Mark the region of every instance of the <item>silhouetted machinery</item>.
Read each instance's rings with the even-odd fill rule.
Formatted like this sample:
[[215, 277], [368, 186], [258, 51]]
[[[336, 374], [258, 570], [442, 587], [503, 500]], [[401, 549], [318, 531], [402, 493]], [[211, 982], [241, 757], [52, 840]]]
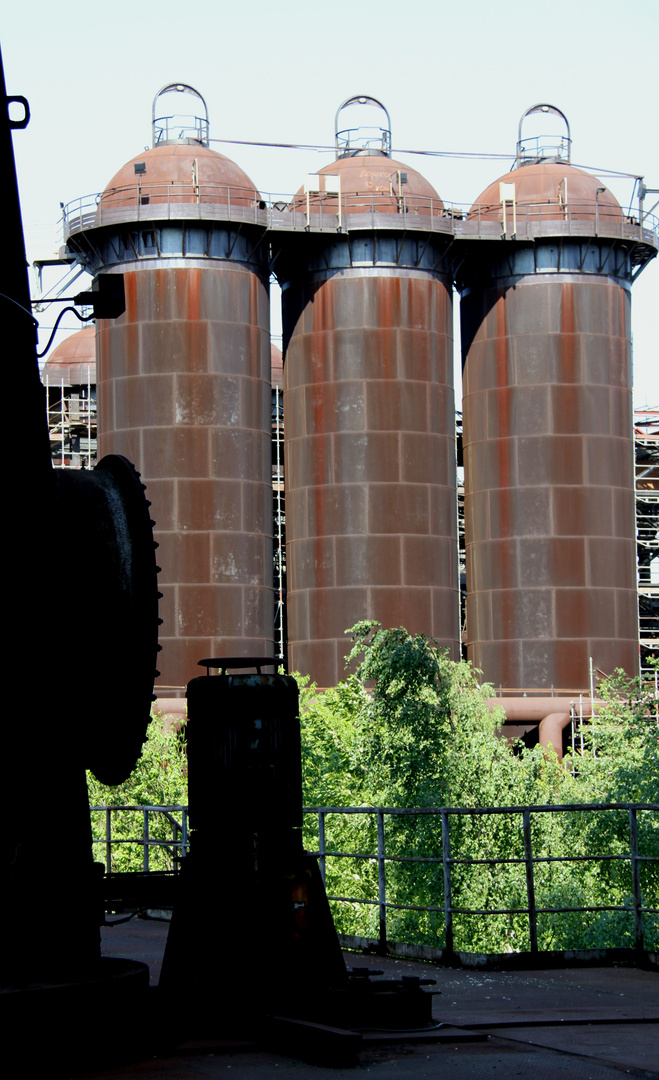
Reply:
[[[147, 965], [101, 959], [99, 925], [103, 920], [101, 868], [93, 862], [85, 769], [89, 768], [106, 784], [126, 780], [139, 756], [149, 720], [157, 649], [158, 617], [157, 570], [148, 504], [138, 474], [126, 459], [116, 455], [104, 458], [94, 471], [54, 471], [51, 464], [44, 389], [38, 376], [36, 320], [32, 317], [11, 130], [27, 126], [30, 111], [25, 98], [7, 97], [0, 59], [0, 194], [6, 219], [6, 256], [0, 262], [0, 304], [5, 342], [11, 345], [15, 400], [21, 404], [21, 460], [7, 472], [4, 492], [6, 552], [5, 654], [9, 687], [3, 729], [3, 840], [0, 858], [0, 1005], [3, 1033], [25, 1032], [25, 1016], [31, 1016], [40, 1037], [29, 1047], [29, 1058], [61, 1056], [84, 1043], [90, 1012], [122, 995], [143, 995], [148, 985]], [[122, 307], [114, 289], [109, 308], [105, 291], [86, 295], [97, 316], [114, 317]], [[7, 1056], [20, 1047], [4, 1041]], [[10, 110], [23, 112], [17, 121]]]
[[[184, 860], [179, 904], [175, 907], [159, 987], [160, 993], [191, 1004], [185, 1015], [191, 1033], [234, 1033], [277, 1039], [291, 1049], [343, 1055], [359, 1046], [358, 1028], [410, 1029], [431, 1025], [432, 996], [415, 980], [376, 980], [366, 968], [346, 969], [316, 858], [304, 852], [302, 837], [302, 791], [298, 687], [292, 676], [262, 673], [261, 668], [276, 665], [272, 658], [201, 659], [208, 672], [187, 684], [188, 718], [187, 729], [191, 854]], [[256, 673], [235, 670], [255, 667]]]
[[[152, 523], [140, 478], [125, 457], [106, 456], [92, 472], [52, 470], [43, 387], [38, 376], [35, 323], [31, 313], [10, 129], [27, 125], [29, 110], [26, 100], [6, 97], [3, 74], [0, 188], [10, 234], [9, 257], [0, 261], [0, 294], [7, 340], [12, 340], [27, 432], [25, 461], [10, 477], [8, 506], [14, 511], [8, 671], [13, 681], [4, 738], [4, 823], [0, 875], [0, 1009], [5, 1030], [21, 1030], [28, 1012], [41, 1038], [30, 1054], [48, 1058], [51, 1076], [56, 1060], [100, 1049], [93, 1017], [120, 1003], [125, 1018], [131, 998], [144, 1007], [149, 975], [146, 965], [100, 958], [99, 925], [103, 920], [99, 866], [93, 862], [85, 773], [89, 767], [104, 784], [126, 780], [140, 753], [149, 718], [157, 653], [158, 595]], [[366, 971], [347, 973], [317, 864], [302, 847], [301, 767], [297, 685], [290, 676], [260, 673], [273, 660], [247, 658], [202, 661], [208, 673], [188, 684], [189, 783], [193, 849], [185, 861], [158, 995], [175, 995], [190, 1032], [282, 1037], [290, 1049], [326, 1044], [343, 1054], [356, 1048], [355, 1026], [419, 1027], [430, 1022], [431, 997], [415, 982], [373, 982]], [[107, 310], [103, 292], [85, 295], [98, 318], [119, 314], [116, 292]], [[138, 1026], [129, 1021], [115, 1027], [113, 1038], [129, 1037]], [[20, 122], [10, 120], [9, 105], [19, 103], [25, 112]], [[256, 667], [256, 674], [228, 672]]]

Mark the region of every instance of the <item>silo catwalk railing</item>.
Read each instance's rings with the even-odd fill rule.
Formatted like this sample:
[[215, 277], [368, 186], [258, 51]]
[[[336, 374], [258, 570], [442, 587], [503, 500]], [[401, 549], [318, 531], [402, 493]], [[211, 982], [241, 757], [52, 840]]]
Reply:
[[[207, 218], [249, 223], [277, 231], [321, 231], [341, 229], [348, 232], [368, 227], [386, 214], [387, 228], [432, 231], [466, 239], [493, 239], [502, 237], [503, 216], [500, 203], [450, 203], [438, 198], [401, 195], [392, 211], [390, 195], [359, 195], [344, 193], [340, 195], [340, 214], [336, 195], [319, 193], [312, 197], [311, 214], [307, 213], [306, 202], [291, 194], [261, 194], [255, 199], [253, 189], [213, 184], [198, 184], [193, 198], [186, 183], [131, 185], [115, 191], [121, 199], [121, 210], [101, 202], [101, 192], [70, 201], [63, 209], [60, 235], [63, 242], [81, 231], [126, 220], [140, 221]], [[516, 239], [532, 239], [538, 236], [598, 236], [632, 241], [655, 249], [659, 244], [659, 216], [645, 212], [639, 224], [639, 212], [613, 211], [608, 205], [595, 213], [595, 205], [570, 199], [561, 209], [561, 218], [557, 220], [555, 209], [542, 202], [516, 205]]]

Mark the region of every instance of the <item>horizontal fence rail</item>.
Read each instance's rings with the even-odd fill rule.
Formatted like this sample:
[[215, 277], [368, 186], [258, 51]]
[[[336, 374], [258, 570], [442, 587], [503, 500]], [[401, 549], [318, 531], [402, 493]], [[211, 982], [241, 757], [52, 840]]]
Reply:
[[[659, 804], [612, 803], [461, 808], [305, 807], [305, 846], [317, 857], [339, 932], [352, 934], [358, 911], [374, 913], [366, 919], [370, 933], [359, 935], [374, 940], [379, 951], [386, 952], [390, 941], [401, 941], [400, 926], [391, 927], [393, 913], [413, 914], [433, 928], [429, 944], [451, 953], [464, 950], [475, 918], [481, 927], [505, 917], [510, 952], [549, 952], [540, 932], [542, 919], [571, 916], [622, 917], [630, 927], [614, 930], [622, 938], [614, 946], [628, 945], [637, 950], [657, 949], [659, 935]], [[133, 848], [132, 870], [155, 870], [149, 855], [157, 848], [174, 867], [188, 852], [187, 808], [181, 806], [93, 806], [94, 844], [104, 846], [106, 872], [111, 873], [118, 863], [117, 849]], [[568, 890], [567, 903], [547, 903], [555, 893], [550, 867], [581, 867], [580, 876], [590, 872], [597, 886], [590, 902], [569, 902], [576, 887], [574, 878], [560, 886]], [[433, 872], [421, 885], [401, 886], [399, 871], [409, 869]], [[560, 824], [564, 836], [572, 836], [573, 850], [556, 853], [550, 825]], [[350, 881], [359, 887], [336, 893], [334, 885]], [[488, 827], [504, 855], [488, 847]], [[579, 850], [580, 843], [596, 845], [596, 851]], [[479, 952], [502, 951], [478, 947]]]
[[[92, 845], [103, 848], [105, 871], [108, 875], [123, 868], [138, 869], [133, 856], [137, 850], [140, 855], [140, 870], [147, 872], [153, 869], [151, 856], [154, 851], [165, 856], [164, 863], [168, 868], [174, 868], [188, 852], [188, 810], [186, 806], [176, 805], [163, 806], [147, 805], [110, 805], [90, 807], [92, 818]], [[118, 851], [126, 852], [122, 860]], [[157, 868], [163, 868], [162, 858]]]
[[[646, 947], [645, 923], [649, 917], [659, 915], [657, 884], [649, 889], [650, 903], [641, 886], [641, 866], [659, 863], [658, 804], [618, 804], [584, 804], [481, 808], [400, 808], [318, 807], [305, 809], [305, 814], [317, 816], [318, 855], [322, 876], [328, 887], [328, 898], [338, 905], [370, 906], [378, 909], [377, 943], [380, 950], [386, 952], [388, 937], [388, 913], [392, 911], [421, 912], [440, 915], [443, 926], [438, 928], [438, 937], [449, 954], [456, 949], [454, 915], [488, 919], [494, 916], [523, 916], [526, 922], [529, 951], [540, 952], [538, 937], [538, 916], [601, 912], [619, 912], [633, 919], [633, 947], [641, 950]], [[623, 812], [627, 817], [625, 850], [584, 854], [537, 854], [534, 850], [532, 822], [539, 815], [576, 815], [597, 813], [600, 818], [612, 811]], [[538, 867], [554, 864], [593, 864], [599, 867], [609, 862], [624, 865], [628, 873], [628, 890], [623, 903], [570, 904], [539, 904], [537, 894]], [[520, 820], [521, 850], [519, 855], [477, 857], [461, 855], [450, 829], [461, 819], [483, 819], [502, 815]], [[473, 886], [463, 872], [479, 866], [487, 868], [490, 873], [501, 867], [518, 867], [524, 871], [523, 902], [510, 905], [479, 907], [466, 903]], [[438, 865], [442, 872], [436, 904], [418, 904], [391, 899], [388, 889], [388, 869], [396, 864]], [[385, 842], [385, 819], [389, 819], [389, 826], [404, 819], [434, 818], [438, 820], [435, 855], [394, 854]], [[371, 895], [333, 895], [328, 874], [328, 862], [345, 859], [377, 866], [377, 896], [373, 887]], [[328, 820], [346, 818], [352, 815], [374, 819], [377, 828], [372, 828], [374, 847], [367, 851], [344, 851], [329, 847], [327, 840]], [[654, 854], [641, 854], [639, 847], [638, 814], [651, 815], [654, 832]], [[456, 868], [461, 868], [458, 898], [455, 894]]]

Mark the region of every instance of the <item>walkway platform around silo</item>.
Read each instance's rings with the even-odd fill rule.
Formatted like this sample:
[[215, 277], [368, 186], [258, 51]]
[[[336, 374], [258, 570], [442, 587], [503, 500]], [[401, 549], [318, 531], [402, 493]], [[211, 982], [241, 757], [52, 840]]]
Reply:
[[[278, 1052], [257, 1050], [253, 1045], [210, 1041], [180, 1046], [171, 1054], [82, 1074], [90, 1080], [213, 1080], [220, 1077], [280, 1077], [290, 1075], [298, 1080], [334, 1080], [367, 1072], [377, 1080], [407, 1080], [515, 1077], [521, 1080], [610, 1080], [622, 1076], [659, 1077], [659, 973], [631, 967], [583, 967], [515, 972], [475, 971], [346, 953], [347, 964], [383, 969], [388, 976], [418, 975], [436, 980], [433, 1016], [443, 1027], [431, 1034], [405, 1038], [366, 1035], [356, 1068], [334, 1068], [312, 1065]], [[124, 957], [149, 964], [152, 985], [157, 985], [168, 926], [165, 921], [135, 920], [103, 929], [103, 955]], [[258, 970], [255, 974], [255, 993], [268, 990], [258, 984]]]

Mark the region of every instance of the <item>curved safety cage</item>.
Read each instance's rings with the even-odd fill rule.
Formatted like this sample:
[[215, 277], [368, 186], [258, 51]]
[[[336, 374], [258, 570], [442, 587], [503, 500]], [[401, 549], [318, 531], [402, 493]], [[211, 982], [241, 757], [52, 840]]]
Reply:
[[[152, 108], [152, 121], [153, 147], [166, 144], [177, 143], [200, 143], [207, 147], [209, 142], [209, 121], [207, 105], [202, 95], [194, 88], [188, 84], [180, 82], [167, 84], [160, 89], [154, 98]], [[185, 93], [198, 98], [203, 107], [203, 117], [195, 114], [178, 113], [162, 116], [156, 116], [157, 102], [163, 96], [172, 93]]]
[[[368, 95], [354, 95], [340, 105], [335, 116], [335, 143], [337, 160], [341, 157], [365, 151], [376, 152], [389, 156], [391, 152], [391, 121], [387, 108], [377, 99]], [[343, 110], [354, 105], [365, 105], [377, 107], [385, 113], [387, 126], [361, 126], [339, 130], [339, 116]]]
[[[545, 103], [539, 103], [526, 110], [519, 120], [515, 167], [519, 167], [526, 164], [537, 164], [541, 162], [564, 162], [570, 165], [571, 155], [571, 142], [569, 122], [563, 112], [555, 106]], [[523, 140], [522, 135], [523, 124], [527, 117], [537, 113], [557, 115], [565, 123], [566, 133], [561, 135], [551, 134], [542, 134]]]

